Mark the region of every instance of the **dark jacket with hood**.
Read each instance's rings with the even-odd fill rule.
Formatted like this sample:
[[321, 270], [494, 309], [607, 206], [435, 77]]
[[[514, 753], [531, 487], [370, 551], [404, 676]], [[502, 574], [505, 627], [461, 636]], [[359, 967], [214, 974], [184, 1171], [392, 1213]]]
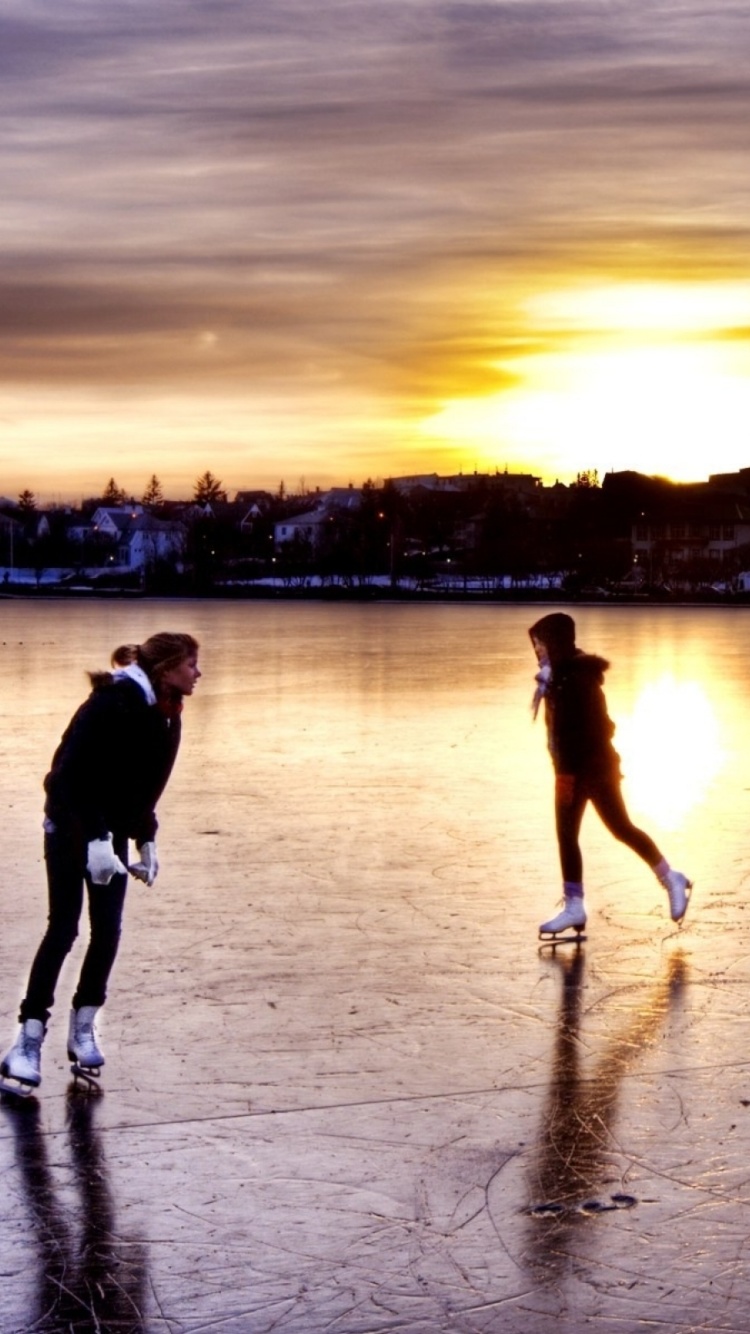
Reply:
[[158, 703], [151, 703], [141, 685], [126, 674], [92, 676], [92, 692], [75, 713], [61, 739], [44, 782], [46, 816], [56, 828], [89, 840], [106, 837], [107, 833], [131, 838], [139, 845], [154, 840], [158, 824], [154, 809], [172, 771], [181, 737], [181, 721], [178, 710], [168, 717]]
[[608, 714], [603, 688], [604, 675], [610, 664], [599, 656], [585, 653], [576, 647], [574, 621], [564, 613], [551, 613], [532, 626], [529, 635], [545, 644], [552, 674], [543, 687], [548, 743], [556, 773], [583, 776], [594, 779], [620, 775], [620, 758], [612, 743], [615, 727]]

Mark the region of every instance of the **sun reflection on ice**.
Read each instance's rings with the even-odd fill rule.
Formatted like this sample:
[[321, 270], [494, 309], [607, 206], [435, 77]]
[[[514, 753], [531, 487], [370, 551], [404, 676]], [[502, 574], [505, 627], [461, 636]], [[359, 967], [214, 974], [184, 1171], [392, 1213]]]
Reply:
[[692, 811], [703, 801], [711, 784], [724, 766], [726, 755], [722, 746], [719, 723], [706, 691], [696, 682], [680, 681], [665, 673], [660, 679], [645, 686], [636, 700], [631, 714], [618, 719], [615, 745], [621, 756], [630, 805], [647, 813], [665, 829], [678, 830], [685, 824]]

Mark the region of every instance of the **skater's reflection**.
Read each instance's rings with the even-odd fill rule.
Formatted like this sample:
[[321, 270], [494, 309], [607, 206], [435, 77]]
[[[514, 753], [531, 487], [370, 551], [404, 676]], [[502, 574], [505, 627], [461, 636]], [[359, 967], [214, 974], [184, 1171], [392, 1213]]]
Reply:
[[39, 1271], [35, 1286], [36, 1312], [29, 1314], [28, 1328], [45, 1334], [145, 1334], [144, 1299], [147, 1278], [145, 1245], [139, 1240], [130, 1241], [118, 1235], [101, 1142], [93, 1123], [97, 1100], [71, 1088], [68, 1095], [67, 1120], [74, 1178], [80, 1201], [80, 1209], [63, 1206], [58, 1196], [58, 1185], [47, 1157], [47, 1139], [40, 1127], [40, 1106], [35, 1097], [23, 1102], [2, 1101], [3, 1112], [14, 1133], [16, 1163], [22, 1177], [23, 1192], [36, 1236]]
[[616, 1169], [613, 1130], [622, 1080], [642, 1054], [643, 1047], [657, 1037], [686, 980], [686, 961], [680, 951], [666, 959], [662, 976], [614, 1035], [608, 1039], [602, 1055], [593, 1063], [585, 1062], [580, 1030], [585, 960], [583, 948], [572, 954], [555, 954], [553, 962], [562, 974], [562, 992], [550, 1082], [539, 1135], [529, 1170], [530, 1244], [527, 1260], [533, 1268], [545, 1270], [550, 1278], [556, 1277], [568, 1266], [567, 1243], [584, 1219], [599, 1209], [632, 1203]]

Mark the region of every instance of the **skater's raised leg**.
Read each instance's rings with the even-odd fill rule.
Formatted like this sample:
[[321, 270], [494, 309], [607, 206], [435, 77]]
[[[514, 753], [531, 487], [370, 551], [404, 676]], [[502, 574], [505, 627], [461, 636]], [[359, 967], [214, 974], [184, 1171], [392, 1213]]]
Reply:
[[682, 872], [673, 870], [663, 857], [652, 868], [657, 878], [666, 890], [669, 898], [671, 918], [679, 925], [684, 919], [688, 905], [692, 883]]
[[20, 1096], [27, 1096], [41, 1084], [41, 1048], [45, 1033], [44, 1024], [39, 1019], [30, 1018], [22, 1024], [15, 1042], [0, 1063], [0, 1087], [3, 1091], [14, 1093]]
[[619, 785], [614, 783], [602, 783], [593, 788], [591, 797], [592, 803], [607, 829], [621, 842], [632, 849], [651, 869], [669, 896], [671, 919], [679, 924], [684, 918], [689, 900], [689, 891], [692, 887], [690, 880], [681, 872], [673, 870], [650, 836], [632, 822], [626, 809]]

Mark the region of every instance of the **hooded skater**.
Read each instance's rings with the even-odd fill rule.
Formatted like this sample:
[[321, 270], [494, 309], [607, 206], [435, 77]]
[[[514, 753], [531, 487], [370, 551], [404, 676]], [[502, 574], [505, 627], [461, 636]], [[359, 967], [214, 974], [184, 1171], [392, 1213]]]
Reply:
[[586, 923], [582, 856], [578, 840], [586, 803], [590, 802], [611, 834], [639, 855], [668, 893], [671, 917], [679, 924], [685, 915], [691, 883], [685, 875], [671, 867], [649, 835], [631, 822], [621, 793], [620, 758], [612, 743], [615, 727], [609, 717], [603, 690], [604, 675], [610, 664], [601, 657], [583, 652], [575, 644], [575, 621], [566, 613], [553, 613], [543, 617], [528, 631], [539, 663], [533, 707], [535, 718], [540, 704], [544, 701], [548, 743], [555, 774], [555, 818], [562, 874], [564, 902], [562, 912], [540, 926], [540, 937], [551, 939], [563, 932], [580, 933]]
[[[151, 887], [158, 872], [155, 808], [172, 771], [180, 742], [183, 699], [191, 694], [199, 677], [197, 641], [186, 633], [161, 632], [139, 645], [122, 646], [111, 655], [113, 671], [90, 673], [92, 692], [74, 715], [62, 737], [43, 785], [46, 793], [44, 829], [49, 911], [47, 928], [34, 959], [19, 1016], [21, 1027], [15, 1043], [0, 1063], [3, 1087], [26, 1095], [41, 1083], [41, 1050], [61, 968], [77, 936], [86, 887], [91, 933], [71, 1007], [67, 1052], [77, 1072], [98, 1074], [104, 1062], [94, 1030], [95, 1015], [106, 999], [107, 983], [118, 949], [128, 872]], [[138, 860], [128, 865], [128, 839], [136, 844]]]

